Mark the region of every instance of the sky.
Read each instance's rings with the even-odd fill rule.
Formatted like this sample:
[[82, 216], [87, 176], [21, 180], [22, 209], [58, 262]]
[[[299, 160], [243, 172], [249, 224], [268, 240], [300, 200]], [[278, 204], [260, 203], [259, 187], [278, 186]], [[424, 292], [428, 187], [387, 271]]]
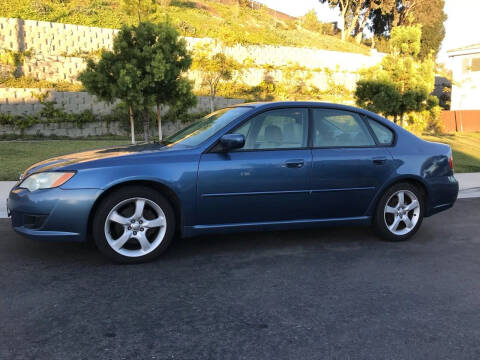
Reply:
[[[479, 19], [480, 9], [480, 0], [445, 0], [445, 11], [448, 17], [445, 23], [446, 33], [438, 58], [439, 62], [444, 62], [448, 65], [447, 50], [477, 43], [480, 43], [480, 23]], [[335, 21], [339, 19], [339, 13], [338, 9], [331, 9], [327, 4], [322, 4], [317, 0], [256, 0], [272, 8], [294, 16], [301, 16], [311, 9], [315, 9], [320, 20], [324, 22]]]

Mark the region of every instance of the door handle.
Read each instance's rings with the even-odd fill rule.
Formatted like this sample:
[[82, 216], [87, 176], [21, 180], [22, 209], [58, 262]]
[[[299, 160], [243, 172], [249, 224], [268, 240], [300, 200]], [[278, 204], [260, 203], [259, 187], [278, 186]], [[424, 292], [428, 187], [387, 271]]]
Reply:
[[284, 165], [285, 167], [290, 168], [300, 168], [304, 166], [304, 160], [302, 159], [296, 159], [294, 160], [287, 160]]
[[374, 157], [372, 160], [375, 165], [382, 165], [386, 163], [387, 159], [386, 157]]

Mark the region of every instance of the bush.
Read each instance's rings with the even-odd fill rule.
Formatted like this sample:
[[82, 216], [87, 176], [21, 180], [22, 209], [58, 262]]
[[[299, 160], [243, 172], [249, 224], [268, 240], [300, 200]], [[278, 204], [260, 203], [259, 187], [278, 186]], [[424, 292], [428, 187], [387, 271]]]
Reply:
[[322, 25], [318, 19], [316, 12], [312, 9], [305, 14], [302, 19], [302, 24], [303, 28], [304, 28], [311, 31], [320, 32], [322, 31]]
[[53, 101], [45, 101], [44, 99], [49, 94], [42, 94], [39, 98], [43, 108], [37, 113], [33, 115], [13, 115], [6, 113], [0, 113], [0, 125], [9, 125], [21, 130], [29, 128], [37, 124], [62, 123], [71, 123], [80, 128], [86, 123], [98, 121], [110, 121], [110, 116], [100, 116], [93, 114], [89, 109], [80, 113], [66, 113], [63, 108], [63, 106], [55, 106], [58, 104]]
[[443, 124], [441, 121], [440, 116], [442, 109], [440, 106], [436, 106], [429, 110], [424, 110], [418, 113], [413, 112], [407, 115], [407, 120], [406, 129], [416, 134], [428, 133], [435, 134], [440, 134], [444, 132]]

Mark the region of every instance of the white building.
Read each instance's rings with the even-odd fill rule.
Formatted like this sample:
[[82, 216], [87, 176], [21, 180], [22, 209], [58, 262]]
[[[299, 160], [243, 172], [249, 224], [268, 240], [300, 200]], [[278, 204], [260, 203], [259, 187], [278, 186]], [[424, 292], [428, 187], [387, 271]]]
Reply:
[[451, 64], [453, 79], [452, 85], [451, 104], [451, 110], [480, 110], [480, 43], [447, 51]]

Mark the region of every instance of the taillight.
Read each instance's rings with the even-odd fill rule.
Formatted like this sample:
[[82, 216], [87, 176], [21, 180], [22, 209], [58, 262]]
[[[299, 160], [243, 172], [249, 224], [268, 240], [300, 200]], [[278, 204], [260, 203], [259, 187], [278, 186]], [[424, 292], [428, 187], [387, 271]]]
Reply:
[[449, 158], [449, 165], [452, 170], [454, 169], [453, 158], [451, 155]]

